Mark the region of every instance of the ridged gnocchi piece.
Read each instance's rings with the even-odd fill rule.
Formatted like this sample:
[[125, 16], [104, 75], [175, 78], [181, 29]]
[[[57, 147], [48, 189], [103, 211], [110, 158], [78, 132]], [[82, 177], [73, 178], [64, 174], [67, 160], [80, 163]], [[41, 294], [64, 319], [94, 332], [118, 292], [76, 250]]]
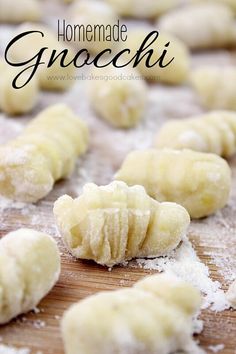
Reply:
[[24, 228], [11, 232], [1, 239], [0, 244], [0, 324], [4, 324], [20, 314], [25, 313], [33, 309], [40, 301], [52, 288], [58, 280], [60, 273], [60, 254], [56, 243], [53, 238], [43, 233], [33, 230]]
[[140, 74], [135, 70], [124, 68], [120, 69], [113, 67], [105, 68], [99, 68], [93, 69], [92, 74], [97, 77], [99, 76], [99, 80], [93, 80], [89, 81], [88, 92], [91, 105], [98, 114], [102, 118], [115, 127], [128, 128], [135, 126], [140, 121], [144, 114], [147, 103], [147, 87], [145, 81], [140, 78], [137, 80], [134, 78]]
[[203, 66], [196, 69], [191, 73], [190, 78], [190, 82], [193, 88], [198, 95], [203, 106], [209, 109], [221, 109], [236, 110], [236, 70], [235, 66], [222, 67], [212, 66]]
[[[68, 53], [65, 60], [65, 65], [74, 59], [75, 53], [73, 49], [67, 46], [65, 42], [57, 40], [56, 34], [49, 28], [42, 25], [30, 23], [25, 23], [17, 27], [15, 35], [29, 31], [41, 31], [44, 35], [43, 37], [38, 33], [31, 34], [23, 37], [15, 43], [9, 50], [8, 55], [11, 60], [15, 62], [23, 62], [32, 59], [42, 48], [47, 47], [47, 48], [43, 53], [40, 61], [46, 63], [39, 66], [37, 72], [40, 88], [44, 90], [64, 91], [68, 89], [73, 85], [76, 69], [73, 63], [65, 67], [60, 66], [60, 60], [62, 56], [60, 56], [53, 62], [52, 66], [48, 67], [47, 66], [52, 54], [52, 50], [56, 50], [57, 54], [68, 48]], [[20, 72], [19, 67], [17, 72]]]
[[230, 286], [226, 294], [227, 299], [232, 307], [236, 309], [236, 279]]
[[[78, 24], [86, 26], [92, 26], [92, 27], [96, 25], [101, 26], [113, 26], [117, 24], [118, 18], [116, 13], [110, 5], [102, 1], [92, 0], [89, 1], [85, 0], [79, 0], [81, 1], [76, 1], [70, 6], [69, 12], [70, 22], [73, 24]], [[86, 48], [89, 52], [93, 54], [97, 54], [104, 50], [109, 48], [112, 49], [116, 47], [116, 41], [105, 40], [104, 42], [103, 38], [99, 38], [99, 36], [97, 33], [97, 37], [90, 41], [86, 40], [83, 41], [83, 38], [75, 42], [82, 48]], [[94, 35], [94, 31], [90, 33]]]
[[231, 184], [231, 172], [227, 162], [217, 155], [198, 152], [190, 150], [179, 150], [165, 149], [161, 150], [153, 149], [148, 149], [141, 151], [134, 151], [129, 154], [124, 161], [120, 169], [115, 176], [115, 180], [121, 180], [125, 182], [129, 185], [134, 185], [138, 184], [143, 185], [150, 196], [159, 201], [168, 201], [175, 202], [185, 207], [192, 218], [198, 218], [207, 216], [224, 207], [228, 201]]
[[[189, 52], [184, 43], [174, 36], [160, 32], [158, 37], [154, 43], [148, 47], [148, 50], [154, 50], [150, 63], [156, 62], [159, 58], [164, 50], [168, 50], [164, 62], [165, 65], [172, 60], [174, 56], [174, 60], [169, 65], [163, 68], [159, 67], [159, 63], [149, 68], [146, 65], [146, 58], [144, 57], [139, 63], [136, 68], [148, 81], [160, 82], [173, 85], [181, 84], [187, 80], [190, 69], [190, 57]], [[146, 37], [150, 32], [150, 30], [143, 27], [136, 29], [130, 29], [129, 31], [127, 40], [121, 45], [122, 49], [130, 49], [130, 54], [127, 54], [127, 58], [131, 59], [136, 53], [139, 48]], [[170, 42], [168, 49], [164, 46]]]
[[158, 23], [158, 28], [174, 35], [183, 41], [189, 48], [194, 49], [217, 48], [230, 46], [235, 44], [236, 36], [236, 29], [234, 21], [234, 15], [230, 8], [222, 4], [212, 2], [207, 4], [207, 3], [190, 4], [178, 9], [163, 16]]
[[53, 187], [54, 182], [60, 179], [68, 177], [73, 171], [77, 157], [86, 151], [88, 143], [88, 132], [86, 124], [76, 116], [67, 106], [58, 104], [47, 108], [28, 124], [19, 137], [5, 145], [0, 146], [0, 194], [14, 200], [26, 202], [35, 202], [47, 195]]
[[193, 329], [192, 318], [200, 308], [201, 298], [199, 291], [189, 284], [182, 281], [174, 276], [165, 273], [149, 276], [136, 283], [133, 287], [119, 290], [102, 292], [88, 297], [73, 305], [64, 313], [61, 324], [62, 334], [66, 354], [108, 354], [112, 353], [121, 354], [125, 353], [134, 354], [140, 353], [151, 354], [170, 354], [181, 350], [193, 353], [196, 346], [192, 339]]
[[157, 148], [163, 148], [184, 149], [184, 148], [202, 152], [214, 153], [222, 156], [226, 158], [231, 157], [236, 151], [236, 113], [229, 111], [215, 111], [210, 113], [187, 119], [181, 120], [171, 120], [165, 123], [155, 138], [154, 145]]
[[73, 256], [83, 259], [91, 259], [102, 265], [111, 266], [136, 257], [154, 257], [163, 255], [176, 248], [185, 234], [190, 221], [187, 211], [182, 207], [174, 203], [159, 203], [148, 196], [143, 187], [139, 186], [129, 187], [123, 182], [114, 182], [109, 185], [103, 187], [99, 187], [94, 184], [86, 184], [83, 190], [83, 194], [78, 198], [73, 200], [70, 196], [64, 195], [57, 200], [54, 205], [54, 213], [57, 225], [66, 245]]
[[15, 69], [6, 64], [6, 62], [2, 59], [0, 59], [0, 110], [8, 114], [12, 115], [16, 115], [26, 113], [32, 110], [36, 104], [38, 99], [39, 94], [39, 90], [37, 77], [34, 78], [28, 83], [29, 84], [18, 90], [17, 90], [12, 87], [12, 81], [14, 77], [17, 73]]
[[113, 6], [113, 7], [119, 15], [129, 17], [150, 19], [159, 16], [177, 6], [182, 1], [178, 0], [157, 0], [159, 1], [147, 0], [106, 0], [106, 2]]
[[26, 21], [36, 21], [40, 20], [42, 13], [39, 1], [37, 0], [21, 0], [16, 2], [15, 0], [0, 0], [0, 22], [17, 23], [23, 22]]

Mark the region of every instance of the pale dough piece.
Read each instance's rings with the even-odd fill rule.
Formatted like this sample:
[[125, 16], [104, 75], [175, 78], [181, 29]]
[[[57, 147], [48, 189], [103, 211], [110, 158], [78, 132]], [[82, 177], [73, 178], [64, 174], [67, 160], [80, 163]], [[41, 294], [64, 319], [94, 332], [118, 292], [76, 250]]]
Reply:
[[236, 0], [216, 0], [218, 1], [222, 3], [223, 3], [231, 8], [234, 12], [236, 15]]
[[[104, 2], [96, 0], [80, 0], [74, 2], [71, 6], [69, 10], [69, 16], [71, 25], [77, 25], [92, 26], [92, 29], [94, 25], [102, 26], [113, 26], [117, 23], [118, 19], [117, 15], [113, 9], [110, 5]], [[108, 48], [112, 49], [116, 47], [117, 42], [108, 40], [104, 40], [97, 35], [96, 39], [91, 41], [83, 41], [81, 37], [81, 39], [75, 42], [77, 48], [86, 48], [89, 52], [93, 54], [97, 54], [104, 50]], [[103, 35], [103, 31], [101, 31], [102, 37]], [[89, 35], [94, 33], [92, 31]]]
[[[150, 61], [150, 64], [155, 63], [161, 55], [164, 50], [168, 50], [164, 62], [165, 66], [173, 58], [175, 59], [167, 66], [163, 68], [160, 68], [158, 63], [152, 67], [148, 68], [146, 65], [146, 60], [147, 56], [145, 56], [136, 68], [147, 80], [157, 82], [175, 85], [181, 84], [187, 80], [190, 69], [190, 57], [189, 52], [185, 44], [177, 38], [171, 35], [159, 32], [159, 36], [153, 44], [149, 46], [147, 50], [143, 52], [140, 57], [144, 55], [147, 51], [152, 49], [154, 52]], [[146, 37], [152, 30], [142, 27], [138, 29], [129, 29], [127, 41], [121, 44], [121, 49], [127, 49], [131, 50], [131, 54], [127, 54], [127, 59], [131, 59], [136, 53], [139, 48]], [[170, 42], [168, 47], [164, 46]]]
[[143, 18], [148, 19], [157, 17], [177, 6], [182, 1], [178, 0], [127, 0], [106, 0], [106, 2], [113, 6], [113, 7], [119, 15], [124, 16], [138, 18]]
[[152, 149], [140, 151], [134, 151], [129, 154], [124, 161], [120, 169], [115, 176], [115, 179], [124, 181], [129, 185], [139, 184], [144, 186], [149, 195], [159, 201], [169, 201], [178, 203], [186, 208], [192, 218], [198, 218], [210, 215], [219, 209], [224, 207], [228, 201], [231, 184], [231, 172], [227, 162], [217, 155], [198, 152], [190, 150], [180, 150], [164, 149], [162, 150]]
[[91, 73], [95, 77], [99, 77], [99, 79], [90, 80], [88, 88], [89, 97], [91, 105], [100, 116], [114, 126], [122, 128], [129, 128], [136, 125], [144, 115], [145, 109], [147, 105], [147, 87], [144, 81], [136, 70], [129, 68], [122, 68], [120, 69], [113, 67], [97, 68], [93, 69]]
[[234, 19], [234, 15], [230, 8], [222, 4], [210, 2], [210, 3], [190, 4], [178, 9], [163, 16], [158, 23], [158, 28], [166, 32], [171, 33], [183, 41], [189, 48], [194, 49], [215, 48], [226, 47], [235, 44], [236, 35]]
[[130, 288], [113, 291], [102, 292], [91, 296], [73, 305], [64, 313], [61, 324], [63, 340], [66, 354], [109, 354], [113, 353], [120, 354], [128, 353], [133, 354], [168, 354], [187, 349], [193, 342], [192, 337], [193, 331], [192, 318], [200, 308], [201, 298], [199, 291], [190, 285], [168, 274], [157, 274], [145, 278]]
[[199, 96], [202, 104], [209, 109], [223, 109], [236, 110], [236, 67], [234, 66], [221, 67], [213, 66], [203, 66], [196, 69], [191, 73], [190, 77], [190, 81], [192, 86]]
[[58, 280], [60, 272], [60, 254], [56, 243], [53, 238], [43, 233], [33, 230], [23, 228], [8, 234], [0, 240], [0, 324], [6, 323], [20, 314], [25, 313], [33, 309], [40, 301], [52, 288]]
[[236, 309], [236, 279], [230, 286], [226, 294], [227, 299], [232, 307], [235, 309]]
[[35, 76], [27, 85], [20, 89], [14, 89], [12, 86], [12, 82], [13, 78], [17, 75], [17, 70], [9, 65], [2, 59], [0, 59], [0, 109], [6, 113], [12, 115], [24, 114], [32, 110], [35, 106], [38, 100], [39, 93], [38, 80]]
[[[215, 3], [220, 3], [226, 5], [231, 8], [234, 12], [236, 15], [236, 0], [214, 0]], [[212, 0], [191, 0], [194, 2], [204, 2], [208, 1], [212, 3]]]
[[114, 182], [109, 185], [103, 187], [99, 187], [94, 184], [86, 184], [83, 190], [83, 194], [74, 200], [67, 195], [61, 197], [54, 203], [54, 213], [58, 227], [69, 250], [75, 257], [85, 259], [91, 259], [102, 265], [112, 266], [126, 260], [136, 257], [151, 257], [160, 256], [165, 254], [177, 247], [182, 238], [185, 234], [190, 221], [187, 211], [182, 207], [174, 203], [159, 203], [148, 196], [143, 187], [139, 186], [129, 187], [123, 182]]
[[19, 1], [11, 0], [0, 0], [0, 22], [17, 23], [28, 21], [37, 21], [41, 19], [42, 13], [40, 5], [40, 2], [37, 0], [17, 0]]
[[213, 153], [220, 155], [226, 158], [228, 158], [235, 154], [236, 150], [236, 112], [226, 111], [215, 111], [195, 117], [182, 120], [171, 120], [164, 124], [158, 133], [153, 144], [157, 148], [162, 148], [166, 147], [176, 149], [183, 149], [185, 148], [197, 151]]
[[[73, 60], [75, 53], [71, 47], [68, 47], [66, 43], [62, 41], [58, 41], [56, 34], [48, 27], [31, 23], [25, 23], [17, 27], [15, 35], [29, 31], [39, 31], [43, 32], [44, 36], [43, 38], [40, 33], [36, 33], [25, 36], [17, 41], [9, 50], [9, 56], [12, 62], [23, 62], [32, 58], [44, 47], [48, 47], [43, 53], [41, 61], [46, 63], [39, 66], [36, 73], [38, 74], [39, 84], [41, 89], [48, 90], [63, 91], [69, 89], [74, 84], [75, 80], [76, 69], [73, 63], [72, 63], [66, 67], [61, 67], [60, 62], [61, 56], [53, 63], [51, 67], [47, 67], [49, 61], [53, 50], [56, 50], [58, 56], [63, 50], [68, 49], [68, 53], [64, 62], [66, 64]], [[36, 61], [34, 59], [28, 66], [32, 65]], [[22, 71], [18, 67], [18, 72]]]
[[62, 178], [68, 177], [73, 172], [77, 157], [86, 151], [88, 144], [88, 130], [86, 124], [76, 116], [67, 106], [58, 104], [54, 106], [49, 107], [43, 111], [34, 119], [30, 122], [20, 136], [14, 140], [0, 147], [0, 194], [12, 199], [25, 202], [35, 202], [47, 195], [53, 187], [54, 182]]

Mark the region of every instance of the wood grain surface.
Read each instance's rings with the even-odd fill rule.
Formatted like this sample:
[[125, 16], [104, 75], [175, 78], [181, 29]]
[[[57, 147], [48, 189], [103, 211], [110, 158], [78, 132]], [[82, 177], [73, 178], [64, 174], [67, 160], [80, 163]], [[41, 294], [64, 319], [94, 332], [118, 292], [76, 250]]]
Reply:
[[[91, 134], [89, 151], [83, 158], [78, 161], [78, 165], [71, 179], [57, 183], [54, 189], [46, 198], [35, 205], [25, 205], [18, 203], [11, 203], [0, 199], [0, 236], [20, 227], [30, 227], [47, 232], [55, 237], [59, 244], [62, 256], [62, 271], [59, 281], [54, 288], [41, 302], [36, 311], [20, 316], [7, 325], [0, 327], [0, 339], [2, 343], [19, 347], [28, 347], [32, 353], [63, 354], [63, 348], [60, 332], [60, 318], [69, 305], [87, 296], [99, 291], [130, 286], [136, 281], [152, 271], [130, 267], [114, 267], [111, 271], [92, 262], [74, 260], [65, 249], [56, 229], [52, 212], [53, 203], [57, 197], [66, 193], [72, 196], [79, 195], [84, 182], [94, 182], [98, 184], [105, 184], [111, 181], [113, 174], [117, 169], [128, 152], [136, 148], [145, 148], [152, 144], [153, 135], [165, 121], [171, 118], [185, 118], [203, 111], [198, 99], [189, 87], [166, 87], [159, 85], [152, 85], [149, 89], [149, 106], [143, 121], [137, 128], [127, 131], [113, 129], [94, 115], [89, 106], [84, 82], [76, 81], [72, 89], [64, 94], [46, 93], [41, 93], [39, 102], [32, 115], [18, 118], [8, 117], [3, 114], [0, 115], [0, 144], [16, 136], [25, 124], [44, 107], [59, 102], [65, 102], [88, 122]], [[225, 291], [231, 282], [230, 275], [236, 272], [236, 158], [230, 161], [233, 174], [233, 183], [232, 194], [229, 204], [218, 214], [206, 219], [192, 222], [188, 235], [198, 256], [209, 267], [211, 279], [220, 281]], [[220, 354], [236, 354], [236, 311], [230, 310], [216, 313], [208, 309], [201, 312], [201, 317], [204, 321], [204, 331], [196, 337], [206, 352], [212, 353], [208, 346], [225, 345]], [[213, 52], [201, 53], [192, 55], [192, 66], [213, 62], [219, 65], [228, 65], [233, 63], [235, 59], [235, 53], [222, 50]], [[45, 5], [45, 22], [55, 25], [55, 19], [64, 12], [63, 6], [56, 6], [54, 2], [47, 1]], [[4, 41], [11, 35], [12, 27], [0, 24], [0, 50], [4, 49]]]

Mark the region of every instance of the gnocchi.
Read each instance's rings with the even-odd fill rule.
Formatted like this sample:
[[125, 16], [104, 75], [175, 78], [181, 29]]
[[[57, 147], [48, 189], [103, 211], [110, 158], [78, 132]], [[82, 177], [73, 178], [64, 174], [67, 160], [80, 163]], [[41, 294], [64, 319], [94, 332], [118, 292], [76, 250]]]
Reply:
[[43, 233], [34, 230], [26, 229], [20, 229], [16, 231], [11, 232], [1, 239], [0, 244], [0, 324], [6, 323], [20, 314], [25, 313], [33, 309], [46, 294], [48, 293], [58, 280], [60, 272], [60, 254], [56, 243], [53, 238]]
[[[216, 3], [219, 3], [229, 6], [234, 12], [236, 15], [236, 0], [215, 0]], [[207, 1], [205, 0], [192, 0], [198, 2], [200, 1], [203, 2]], [[211, 2], [213, 1], [211, 0], [207, 0]]]
[[40, 20], [42, 13], [39, 1], [37, 0], [21, 0], [16, 2], [15, 0], [0, 0], [0, 22], [17, 23], [23, 22], [26, 21], [36, 21]]
[[191, 85], [198, 95], [203, 106], [209, 109], [221, 109], [236, 110], [236, 70], [235, 66], [222, 67], [210, 66], [204, 66], [194, 70], [190, 76], [190, 81]]
[[147, 0], [106, 0], [109, 4], [113, 6], [113, 7], [119, 15], [137, 18], [148, 18], [146, 19], [154, 18], [161, 15], [171, 9], [178, 5], [182, 1], [178, 0], [157, 0], [159, 1]]
[[184, 120], [173, 120], [166, 123], [157, 135], [154, 144], [155, 148], [162, 148], [166, 147], [176, 149], [183, 149], [185, 148], [197, 151], [214, 153], [227, 158], [232, 156], [236, 151], [236, 113], [229, 111], [215, 111], [204, 115]]
[[236, 279], [230, 286], [226, 294], [227, 299], [232, 307], [236, 309]]
[[[163, 50], [167, 50], [167, 52], [164, 64], [169, 63], [174, 57], [174, 59], [168, 66], [160, 68], [159, 63], [150, 67], [146, 67], [146, 60], [145, 56], [138, 64], [137, 68], [142, 75], [148, 80], [174, 85], [181, 84], [187, 80], [190, 69], [190, 57], [188, 49], [183, 42], [169, 34], [159, 33], [157, 40], [153, 44], [149, 46], [148, 50], [153, 50], [152, 58], [150, 62], [153, 63], [158, 60]], [[151, 31], [144, 27], [137, 29], [130, 29], [127, 41], [121, 45], [122, 49], [130, 49], [130, 54], [128, 54], [129, 59], [136, 54], [137, 51], [146, 37]], [[164, 45], [169, 44], [168, 50]]]
[[211, 2], [209, 3], [191, 4], [164, 15], [160, 20], [158, 24], [159, 28], [164, 31], [173, 34], [184, 42], [189, 48], [193, 49], [216, 48], [229, 46], [234, 44], [236, 38], [235, 34], [236, 34], [233, 12], [226, 5]]
[[[111, 6], [105, 2], [94, 0], [86, 1], [88, 0], [82, 0], [76, 1], [71, 5], [69, 12], [70, 22], [76, 25], [77, 24], [93, 27], [96, 26], [112, 26], [116, 24], [118, 20], [117, 15]], [[116, 46], [116, 42], [109, 40], [104, 40], [103, 36], [98, 33], [96, 35], [95, 30], [93, 31], [94, 37], [92, 40], [84, 40], [80, 37], [79, 44], [82, 48], [86, 48], [89, 52], [93, 54], [97, 54], [104, 50], [109, 48], [113, 50]]]
[[91, 296], [71, 306], [63, 315], [61, 326], [64, 345], [66, 354], [107, 354], [114, 353], [121, 354], [125, 353], [134, 354], [140, 353], [153, 354], [170, 354], [181, 350], [193, 353], [197, 346], [192, 339], [193, 329], [192, 318], [200, 308], [201, 298], [199, 291], [189, 284], [184, 282], [172, 275], [163, 273], [150, 276], [136, 283], [133, 287], [119, 290], [102, 292]]
[[31, 31], [40, 31], [45, 35], [43, 36], [39, 33], [35, 33], [23, 37], [18, 41], [9, 49], [8, 54], [9, 58], [15, 62], [24, 62], [35, 57], [35, 54], [45, 47], [47, 48], [43, 53], [40, 61], [46, 63], [43, 65], [39, 65], [37, 71], [40, 89], [46, 90], [59, 91], [64, 91], [68, 89], [73, 85], [75, 77], [76, 69], [73, 63], [63, 68], [60, 64], [60, 55], [49, 68], [47, 65], [54, 49], [58, 54], [68, 48], [68, 53], [65, 62], [68, 63], [73, 60], [75, 55], [74, 51], [71, 47], [67, 47], [64, 42], [58, 41], [55, 33], [48, 27], [41, 25], [36, 25], [32, 23], [25, 23], [17, 27], [16, 34], [17, 35], [24, 32]]
[[127, 69], [118, 69], [114, 67], [109, 68], [97, 68], [92, 71], [92, 73], [96, 78], [96, 80], [92, 80], [89, 83], [88, 91], [91, 104], [95, 111], [105, 120], [115, 127], [128, 128], [135, 126], [140, 120], [143, 117], [147, 103], [147, 88], [145, 82], [140, 77], [139, 81], [134, 79], [138, 74], [135, 70]]
[[143, 187], [139, 186], [129, 187], [123, 182], [114, 182], [107, 186], [99, 187], [94, 184], [86, 184], [82, 195], [74, 200], [67, 195], [61, 197], [54, 203], [54, 213], [58, 227], [64, 239], [66, 245], [73, 256], [83, 259], [91, 259], [102, 265], [111, 266], [136, 257], [153, 257], [163, 255], [177, 247], [185, 233], [190, 221], [187, 211], [182, 207], [174, 203], [159, 203], [148, 196]]
[[35, 202], [47, 195], [51, 190], [55, 181], [69, 176], [72, 172], [74, 168], [77, 156], [85, 152], [88, 144], [88, 134], [87, 127], [67, 106], [58, 104], [50, 107], [43, 111], [34, 119], [27, 126], [19, 137], [0, 147], [0, 194], [11, 199], [24, 202]]
[[27, 85], [22, 88], [18, 90], [14, 89], [11, 83], [13, 79], [16, 74], [14, 69], [5, 63], [3, 59], [0, 59], [0, 109], [6, 113], [12, 115], [16, 115], [26, 113], [32, 110], [35, 106], [37, 102], [39, 94], [38, 81], [36, 76]]
[[224, 207], [228, 201], [231, 184], [231, 172], [227, 162], [217, 155], [198, 152], [190, 150], [180, 150], [164, 149], [162, 150], [152, 149], [140, 151], [134, 151], [129, 154], [124, 161], [122, 166], [115, 176], [115, 180], [121, 180], [130, 185], [138, 184], [143, 185], [150, 196], [159, 201], [168, 201], [175, 202], [185, 207], [192, 218], [198, 218], [207, 216]]

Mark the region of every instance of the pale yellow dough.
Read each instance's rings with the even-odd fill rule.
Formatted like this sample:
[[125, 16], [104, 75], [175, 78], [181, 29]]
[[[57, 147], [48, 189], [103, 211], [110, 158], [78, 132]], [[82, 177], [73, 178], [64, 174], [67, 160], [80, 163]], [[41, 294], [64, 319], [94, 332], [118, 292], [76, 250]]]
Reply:
[[39, 21], [42, 15], [42, 11], [40, 6], [40, 2], [37, 0], [0, 0], [0, 22], [14, 23], [18, 23], [28, 21]]
[[119, 69], [112, 66], [109, 67], [93, 69], [91, 73], [93, 76], [99, 78], [89, 81], [88, 92], [91, 105], [101, 118], [107, 121], [113, 126], [123, 128], [129, 128], [135, 126], [143, 118], [147, 104], [147, 87], [145, 82], [136, 70], [129, 68], [123, 68]]
[[[9, 50], [8, 55], [11, 61], [19, 63], [32, 59], [42, 48], [47, 47], [42, 56], [41, 61], [45, 63], [38, 66], [37, 71], [40, 89], [46, 90], [63, 91], [69, 89], [75, 82], [76, 69], [73, 63], [72, 63], [66, 67], [61, 67], [60, 62], [61, 57], [59, 54], [64, 50], [68, 48], [68, 53], [64, 62], [65, 65], [72, 61], [75, 55], [74, 50], [62, 41], [58, 41], [56, 33], [55, 33], [49, 28], [40, 24], [25, 23], [17, 27], [15, 35], [29, 31], [43, 31], [44, 37], [38, 33], [25, 36], [17, 41]], [[53, 63], [51, 67], [47, 67], [49, 61], [53, 50], [56, 50], [56, 56], [59, 55], [59, 58]], [[34, 58], [27, 66], [29, 66], [36, 62]], [[18, 72], [23, 70], [18, 68]]]
[[82, 195], [74, 200], [67, 195], [61, 197], [54, 203], [54, 213], [59, 230], [69, 250], [75, 257], [85, 259], [91, 259], [102, 265], [112, 266], [123, 261], [131, 259], [135, 257], [149, 257], [160, 256], [165, 254], [177, 247], [182, 238], [185, 234], [190, 221], [187, 211], [182, 207], [174, 203], [159, 203], [148, 196], [143, 187], [139, 186], [129, 187], [123, 182], [114, 182], [109, 185], [103, 187], [99, 187], [94, 184], [89, 184], [85, 185]]
[[227, 162], [217, 155], [198, 152], [190, 150], [180, 150], [164, 149], [162, 150], [152, 149], [140, 151], [134, 151], [129, 154], [124, 161], [120, 169], [115, 176], [115, 179], [124, 181], [129, 185], [134, 185], [139, 184], [144, 186], [149, 195], [159, 201], [168, 201], [175, 202], [185, 207], [192, 218], [198, 218], [210, 215], [225, 206], [228, 200], [231, 184], [231, 172]]
[[[193, 329], [192, 318], [200, 308], [201, 298], [199, 291], [189, 284], [184, 282], [169, 274], [157, 274], [145, 278], [130, 288], [113, 291], [102, 292], [91, 296], [71, 306], [63, 315], [61, 326], [65, 350], [65, 354], [109, 354], [113, 353], [120, 354], [168, 354], [180, 351], [193, 352], [194, 343], [192, 339]], [[190, 346], [193, 351], [188, 351]]]
[[[74, 2], [70, 7], [68, 16], [70, 20], [71, 25], [77, 25], [92, 26], [106, 26], [113, 26], [117, 24], [118, 18], [117, 14], [110, 5], [102, 1], [94, 0], [80, 0]], [[98, 27], [97, 27], [96, 31], [96, 36], [95, 40], [90, 41], [84, 40], [81, 38], [75, 42], [77, 49], [86, 48], [89, 52], [93, 54], [97, 54], [104, 50], [108, 48], [112, 49], [116, 47], [117, 43], [113, 40], [103, 40], [103, 30], [101, 30], [101, 37], [99, 37]], [[94, 31], [88, 34], [90, 35], [94, 35]]]
[[190, 4], [178, 9], [163, 16], [158, 23], [158, 28], [163, 31], [173, 34], [184, 42], [189, 48], [194, 49], [217, 48], [235, 45], [236, 35], [236, 27], [234, 21], [234, 15], [230, 8], [223, 4], [211, 2], [211, 3], [205, 2], [207, 3], [194, 4]]
[[25, 313], [33, 309], [40, 301], [52, 288], [58, 280], [60, 272], [60, 254], [56, 243], [53, 238], [43, 233], [34, 230], [26, 229], [20, 229], [10, 233], [3, 237], [0, 242], [0, 324], [4, 324], [20, 314]]
[[119, 15], [129, 17], [150, 19], [159, 16], [175, 7], [182, 2], [179, 0], [104, 0], [108, 3], [113, 6], [113, 7]]
[[[9, 65], [2, 59], [0, 59], [0, 110], [8, 114], [13, 115], [17, 115], [26, 113], [32, 110], [35, 106], [38, 100], [39, 93], [38, 80], [35, 76], [27, 85], [20, 89], [14, 89], [12, 86], [12, 82], [14, 78], [17, 74], [17, 69]], [[26, 78], [26, 75], [23, 76]]]
[[226, 294], [227, 299], [232, 307], [235, 309], [236, 309], [236, 279], [230, 286]]
[[204, 66], [194, 70], [190, 76], [190, 82], [192, 86], [198, 95], [203, 106], [209, 109], [221, 109], [236, 110], [236, 67], [234, 66], [221, 67], [213, 66]]
[[183, 149], [185, 148], [197, 151], [213, 153], [220, 155], [226, 158], [228, 158], [235, 154], [236, 150], [236, 112], [226, 111], [214, 111], [195, 117], [182, 120], [171, 120], [165, 123], [155, 138], [154, 145], [157, 148], [162, 148], [166, 147], [176, 149]]
[[0, 146], [0, 194], [12, 199], [25, 202], [35, 202], [47, 195], [53, 187], [54, 182], [62, 178], [68, 177], [73, 172], [77, 157], [86, 151], [88, 144], [88, 130], [86, 124], [75, 115], [67, 106], [58, 104], [47, 108], [28, 124], [19, 137], [5, 145]]
[[[164, 50], [168, 50], [165, 57], [164, 66], [174, 58], [174, 60], [167, 66], [163, 68], [160, 68], [158, 63], [152, 67], [148, 68], [146, 65], [147, 54], [139, 63], [136, 68], [147, 80], [157, 82], [173, 85], [183, 84], [187, 80], [190, 70], [190, 57], [189, 52], [185, 44], [177, 38], [171, 35], [159, 31], [159, 36], [153, 44], [148, 47], [148, 49], [143, 52], [140, 58], [151, 49], [154, 51], [150, 64], [155, 63], [161, 55]], [[154, 30], [143, 27], [136, 29], [129, 29], [127, 40], [120, 45], [120, 50], [124, 49], [128, 49], [132, 52], [126, 55], [129, 61], [135, 54], [148, 34]], [[168, 42], [170, 42], [169, 47], [164, 47]]]
[[[235, 14], [236, 14], [236, 0], [214, 0], [215, 3], [220, 3], [226, 5], [232, 9]], [[206, 2], [208, 1], [212, 3], [212, 0], [192, 0], [192, 1], [197, 3], [198, 2]]]

